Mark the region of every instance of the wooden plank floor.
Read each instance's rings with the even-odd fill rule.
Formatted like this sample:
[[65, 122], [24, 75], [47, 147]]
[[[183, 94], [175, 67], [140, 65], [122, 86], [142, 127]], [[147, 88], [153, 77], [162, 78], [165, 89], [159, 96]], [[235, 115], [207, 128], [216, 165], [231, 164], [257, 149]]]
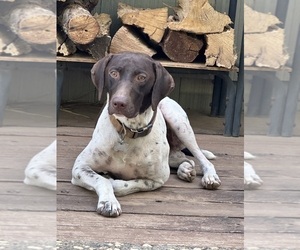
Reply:
[[263, 186], [257, 190], [245, 190], [244, 195], [245, 202], [244, 211], [245, 218], [244, 221], [244, 233], [245, 247], [253, 247], [259, 249], [263, 248], [274, 249], [299, 249], [300, 243], [300, 170], [300, 137], [273, 137], [253, 135], [246, 135], [244, 139], [245, 149], [255, 155], [258, 158], [247, 161], [255, 167], [256, 171], [264, 181]]
[[200, 183], [200, 167], [197, 166], [198, 178], [192, 183], [187, 183], [178, 179], [173, 173], [165, 186], [153, 192], [138, 193], [119, 198], [124, 213], [118, 218], [105, 218], [96, 214], [97, 194], [70, 184], [72, 166], [76, 157], [89, 142], [93, 129], [91, 128], [59, 127], [58, 132], [58, 180], [57, 203], [57, 236], [59, 241], [98, 242], [113, 242], [128, 243], [140, 245], [144, 244], [195, 247], [222, 247], [230, 249], [243, 248], [243, 225], [244, 209], [243, 202], [244, 198], [243, 189], [243, 138], [231, 138], [218, 135], [197, 135], [197, 142], [204, 148], [212, 151], [219, 157], [213, 162], [223, 183], [219, 190], [211, 191], [202, 189]]
[[56, 133], [56, 128], [12, 127], [1, 127], [0, 130], [0, 217], [0, 249], [27, 249], [27, 247], [34, 249], [54, 249], [56, 244], [56, 192], [36, 187], [28, 186], [23, 183], [25, 167], [33, 156], [51, 143], [55, 139]]

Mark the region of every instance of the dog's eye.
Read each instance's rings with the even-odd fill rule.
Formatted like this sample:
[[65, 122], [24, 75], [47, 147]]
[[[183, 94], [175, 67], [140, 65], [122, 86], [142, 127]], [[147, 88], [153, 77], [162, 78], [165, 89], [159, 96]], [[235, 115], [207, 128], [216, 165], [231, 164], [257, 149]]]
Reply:
[[109, 75], [113, 78], [118, 78], [119, 76], [119, 72], [115, 70], [113, 70], [109, 72]]
[[140, 74], [136, 76], [136, 80], [140, 82], [141, 82], [145, 81], [146, 77], [146, 75], [144, 74]]

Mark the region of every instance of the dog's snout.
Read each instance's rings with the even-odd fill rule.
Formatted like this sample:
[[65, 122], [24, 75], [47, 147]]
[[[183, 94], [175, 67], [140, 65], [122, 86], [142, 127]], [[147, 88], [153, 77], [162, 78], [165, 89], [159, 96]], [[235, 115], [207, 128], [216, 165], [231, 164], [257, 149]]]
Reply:
[[113, 107], [117, 110], [122, 110], [126, 109], [127, 105], [127, 101], [125, 97], [121, 96], [117, 96], [113, 98], [112, 103]]

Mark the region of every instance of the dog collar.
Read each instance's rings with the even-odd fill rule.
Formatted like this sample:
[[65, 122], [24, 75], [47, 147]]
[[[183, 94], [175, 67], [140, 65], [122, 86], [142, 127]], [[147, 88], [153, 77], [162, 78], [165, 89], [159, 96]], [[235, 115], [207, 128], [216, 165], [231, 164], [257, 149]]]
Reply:
[[111, 115], [110, 114], [110, 119], [112, 123], [116, 129], [119, 134], [121, 139], [121, 144], [124, 140], [126, 136], [127, 137], [133, 139], [146, 136], [151, 132], [156, 116], [157, 111], [154, 111], [154, 113], [150, 121], [146, 126], [136, 129], [131, 128], [127, 127], [124, 123], [120, 122], [115, 116]]

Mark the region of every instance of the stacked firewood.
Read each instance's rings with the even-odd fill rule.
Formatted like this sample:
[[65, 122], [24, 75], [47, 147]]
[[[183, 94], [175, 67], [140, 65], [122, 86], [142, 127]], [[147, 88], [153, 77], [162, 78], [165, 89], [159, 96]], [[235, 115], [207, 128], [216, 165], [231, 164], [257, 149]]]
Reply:
[[168, 16], [168, 7], [153, 9], [146, 9], [136, 8], [123, 3], [119, 3], [117, 13], [123, 24], [117, 31], [111, 40], [108, 32], [111, 22], [110, 17], [106, 14], [102, 14], [94, 16], [91, 13], [99, 0], [58, 0], [58, 5], [57, 11], [58, 19], [57, 51], [59, 55], [67, 56], [75, 53], [78, 49], [90, 53], [95, 59], [99, 59], [107, 53], [117, 53], [125, 51], [131, 51], [142, 52], [152, 56], [156, 54], [166, 56], [171, 60], [177, 62], [193, 62], [202, 57], [207, 66], [214, 66], [230, 68], [235, 64], [236, 59], [236, 55], [234, 47], [234, 31], [230, 26], [231, 22], [230, 17], [214, 10], [207, 0], [178, 0], [178, 7], [174, 8], [175, 16]]
[[56, 16], [55, 11], [56, 1], [54, 0], [49, 1], [39, 0], [0, 0], [0, 55], [4, 55], [17, 56], [27, 54], [34, 50], [46, 52], [55, 53], [56, 21]]
[[124, 25], [116, 32], [111, 42], [110, 52], [115, 53], [125, 51], [132, 51], [143, 52], [151, 56], [156, 54], [160, 49], [171, 60], [177, 62], [193, 62], [202, 55], [205, 59], [206, 66], [214, 66], [230, 68], [235, 64], [236, 58], [236, 54], [234, 48], [234, 34], [233, 29], [228, 25], [232, 23], [229, 16], [218, 12], [214, 10], [207, 0], [178, 0], [178, 7], [174, 8], [175, 15], [168, 17], [168, 7], [153, 9], [146, 9], [136, 8], [119, 2], [118, 9], [118, 15]]
[[252, 66], [265, 67], [277, 69], [281, 67], [286, 63], [289, 58], [284, 45], [284, 29], [279, 27], [281, 23], [279, 19], [275, 16], [271, 14], [261, 13], [253, 10], [249, 6], [245, 5], [244, 8], [244, 16], [245, 20], [244, 31], [245, 32], [244, 39], [244, 54], [245, 52], [244, 62], [245, 66]]
[[57, 0], [57, 7], [58, 25], [57, 34], [57, 51], [58, 55], [66, 56], [74, 54], [78, 50], [87, 52], [96, 59], [100, 59], [106, 55], [108, 51], [108, 47], [111, 41], [111, 38], [109, 34], [109, 30], [111, 23], [111, 19], [109, 15], [104, 13], [91, 15], [91, 11], [97, 6], [98, 0]]

